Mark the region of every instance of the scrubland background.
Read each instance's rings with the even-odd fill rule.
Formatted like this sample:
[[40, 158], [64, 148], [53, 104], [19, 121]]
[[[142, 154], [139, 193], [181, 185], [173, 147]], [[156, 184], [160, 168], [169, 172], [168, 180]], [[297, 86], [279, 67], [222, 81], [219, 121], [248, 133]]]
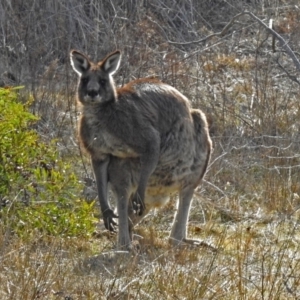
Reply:
[[[22, 109], [39, 118], [32, 123], [25, 114], [20, 117], [26, 124], [21, 126], [10, 144], [5, 142], [6, 133], [1, 136], [2, 189], [0, 189], [0, 299], [300, 299], [300, 236], [299, 232], [300, 208], [300, 157], [299, 150], [300, 104], [299, 73], [290, 57], [269, 32], [248, 15], [241, 15], [224, 31], [225, 26], [238, 14], [246, 10], [251, 12], [268, 25], [272, 22], [272, 28], [283, 37], [299, 59], [300, 47], [300, 3], [296, 0], [176, 0], [101, 0], [51, 0], [0, 0], [0, 85], [7, 91], [14, 93], [13, 99], [17, 103], [11, 116], [18, 115]], [[214, 149], [210, 165], [204, 181], [195, 194], [188, 230], [189, 234], [215, 246], [218, 252], [203, 248], [185, 248], [173, 249], [166, 243], [176, 205], [175, 200], [162, 210], [152, 213], [136, 229], [137, 234], [144, 237], [140, 240], [141, 250], [139, 254], [114, 253], [116, 237], [107, 233], [98, 221], [99, 215], [93, 178], [88, 159], [81, 152], [77, 142], [76, 129], [78, 117], [75, 95], [77, 78], [70, 66], [68, 53], [72, 48], [85, 52], [94, 60], [100, 60], [110, 51], [120, 49], [123, 55], [120, 69], [114, 78], [120, 86], [135, 78], [154, 76], [175, 87], [189, 98], [193, 107], [201, 108], [208, 116]], [[9, 98], [4, 92], [1, 104], [9, 102]], [[5, 120], [0, 110], [0, 123]], [[25, 146], [19, 151], [20, 140]]]

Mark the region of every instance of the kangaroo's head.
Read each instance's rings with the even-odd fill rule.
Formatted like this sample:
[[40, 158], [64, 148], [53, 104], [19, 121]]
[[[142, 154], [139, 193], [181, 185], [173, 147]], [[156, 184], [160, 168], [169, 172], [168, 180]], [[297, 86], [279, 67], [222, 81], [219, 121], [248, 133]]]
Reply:
[[115, 100], [116, 96], [116, 91], [114, 83], [112, 76], [118, 69], [120, 63], [121, 55], [120, 51], [116, 51], [110, 54], [104, 59], [100, 62], [96, 63], [91, 62], [87, 56], [73, 49], [70, 54], [71, 62], [72, 67], [79, 76], [78, 94], [78, 98], [80, 102], [84, 105], [104, 103], [106, 102]]

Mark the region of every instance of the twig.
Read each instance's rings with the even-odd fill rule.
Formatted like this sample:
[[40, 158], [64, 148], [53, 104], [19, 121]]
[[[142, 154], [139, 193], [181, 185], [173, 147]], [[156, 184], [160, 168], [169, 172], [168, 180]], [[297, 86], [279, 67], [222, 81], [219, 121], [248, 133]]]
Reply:
[[233, 17], [229, 22], [223, 29], [221, 32], [214, 33], [207, 36], [206, 37], [199, 40], [187, 42], [176, 42], [168, 40], [169, 45], [170, 44], [179, 45], [187, 45], [200, 43], [205, 42], [213, 37], [218, 36], [222, 37], [228, 32], [229, 28], [233, 25], [234, 21], [242, 15], [245, 13], [240, 13]]
[[279, 58], [277, 58], [276, 61], [278, 65], [280, 68], [281, 69], [282, 69], [291, 80], [295, 82], [299, 85], [300, 85], [300, 83], [295, 75], [292, 75], [283, 67], [279, 61]]

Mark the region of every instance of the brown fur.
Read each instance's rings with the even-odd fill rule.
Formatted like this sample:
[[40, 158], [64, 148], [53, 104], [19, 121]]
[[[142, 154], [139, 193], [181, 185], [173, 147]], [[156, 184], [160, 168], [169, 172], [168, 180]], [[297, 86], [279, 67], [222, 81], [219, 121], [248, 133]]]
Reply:
[[117, 210], [119, 218], [119, 232], [118, 243], [119, 247], [131, 247], [131, 234], [129, 229], [142, 219], [152, 207], [160, 207], [175, 193], [179, 192], [179, 200], [178, 209], [170, 236], [170, 240], [175, 244], [182, 242], [196, 242], [186, 239], [186, 228], [190, 206], [194, 190], [199, 184], [205, 173], [210, 156], [211, 146], [207, 123], [205, 116], [200, 110], [191, 109], [189, 102], [184, 96], [175, 89], [155, 79], [139, 79], [131, 82], [121, 88], [116, 89], [111, 75], [119, 68], [120, 53], [116, 51], [97, 64], [92, 63], [85, 55], [75, 51], [71, 51], [71, 62], [75, 71], [80, 75], [78, 90], [78, 99], [82, 104], [82, 116], [79, 129], [80, 137], [85, 148], [91, 156], [97, 184], [100, 203], [105, 225], [108, 229], [113, 230], [115, 224], [114, 220], [116, 216], [110, 208], [107, 198], [107, 183], [110, 183], [111, 188], [117, 200]]

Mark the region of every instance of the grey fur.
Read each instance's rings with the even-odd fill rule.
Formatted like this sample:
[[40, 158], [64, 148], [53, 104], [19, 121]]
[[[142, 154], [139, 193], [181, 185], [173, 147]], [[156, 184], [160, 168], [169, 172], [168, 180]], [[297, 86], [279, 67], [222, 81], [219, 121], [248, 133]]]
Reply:
[[183, 242], [198, 242], [186, 239], [186, 229], [190, 207], [194, 190], [199, 184], [204, 175], [209, 161], [212, 145], [205, 115], [199, 110], [191, 108], [188, 99], [172, 87], [157, 80], [151, 79], [140, 79], [133, 81], [121, 88], [116, 89], [111, 75], [118, 69], [120, 60], [120, 52], [116, 51], [96, 64], [91, 62], [84, 54], [73, 50], [71, 54], [71, 63], [75, 71], [79, 74], [78, 99], [82, 106], [82, 116], [79, 128], [79, 133], [83, 146], [91, 156], [94, 171], [96, 179], [100, 204], [106, 228], [110, 230], [114, 229], [116, 216], [109, 205], [107, 197], [108, 182], [117, 201], [117, 209], [119, 221], [118, 247], [131, 248], [131, 230], [152, 208], [161, 206], [169, 200], [170, 196], [178, 192], [179, 196], [178, 210], [175, 216], [172, 230], [170, 236], [170, 240], [174, 245]]

